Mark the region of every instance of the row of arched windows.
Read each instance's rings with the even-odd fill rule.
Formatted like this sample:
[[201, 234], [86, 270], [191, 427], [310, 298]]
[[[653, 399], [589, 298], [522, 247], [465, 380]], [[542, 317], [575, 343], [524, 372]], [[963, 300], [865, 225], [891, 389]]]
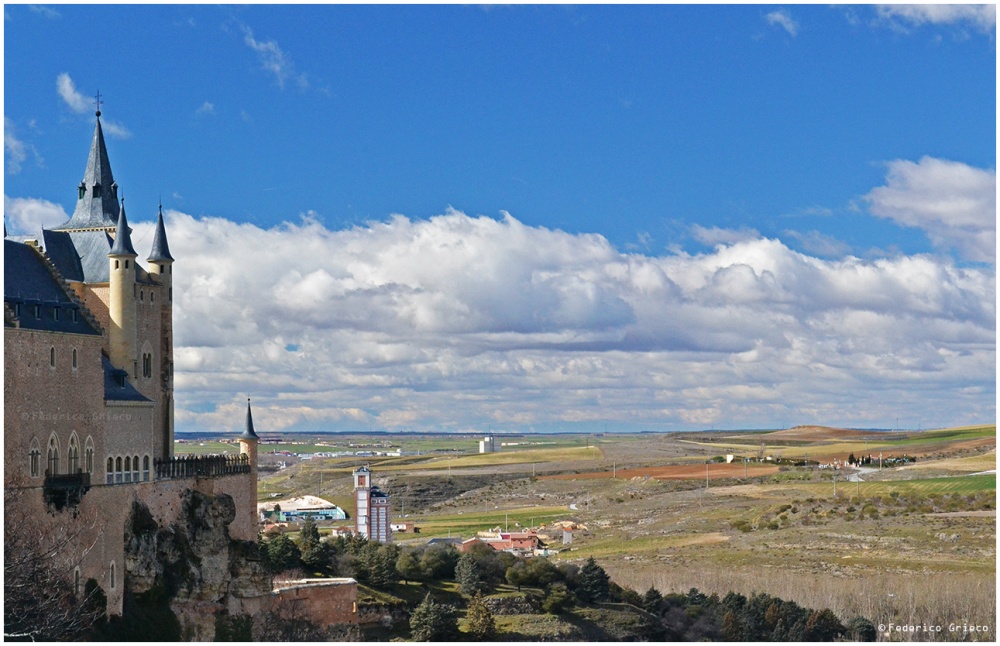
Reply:
[[144, 455], [140, 465], [140, 456], [111, 456], [107, 457], [106, 484], [116, 484], [146, 482], [150, 481], [150, 468], [151, 460], [149, 455]]
[[[70, 437], [66, 455], [66, 473], [73, 474], [81, 470], [91, 474], [94, 469], [94, 443], [91, 436], [86, 437], [82, 463], [78, 437], [74, 431]], [[60, 444], [57, 436], [54, 432], [49, 439], [46, 451], [45, 472], [51, 475], [59, 475], [62, 471]], [[42, 476], [41, 451], [39, 442], [37, 438], [32, 438], [29, 447], [29, 476], [38, 477]]]

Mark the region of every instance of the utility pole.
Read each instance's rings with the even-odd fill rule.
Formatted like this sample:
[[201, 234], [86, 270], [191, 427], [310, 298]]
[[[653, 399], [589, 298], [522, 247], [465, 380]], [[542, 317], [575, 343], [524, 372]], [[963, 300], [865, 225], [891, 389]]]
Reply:
[[747, 479], [748, 477], [748, 463], [749, 459], [748, 458], [744, 458], [744, 462], [745, 470], [744, 478]]
[[834, 473], [833, 476], [833, 483], [834, 487], [833, 496], [835, 499], [837, 494], [836, 487], [836, 473]]
[[613, 462], [613, 479], [616, 479], [616, 464], [617, 463]]
[[709, 487], [709, 463], [710, 462], [706, 461], [706, 493]]

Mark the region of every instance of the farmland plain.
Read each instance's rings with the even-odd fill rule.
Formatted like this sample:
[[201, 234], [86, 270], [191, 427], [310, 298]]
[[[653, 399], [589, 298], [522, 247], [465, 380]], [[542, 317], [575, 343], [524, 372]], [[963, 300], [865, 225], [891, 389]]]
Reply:
[[[996, 427], [988, 426], [924, 431], [865, 431], [810, 427], [768, 431], [572, 436], [523, 436], [508, 438], [498, 454], [478, 454], [476, 437], [378, 437], [402, 449], [403, 455], [299, 459], [279, 453], [293, 445], [331, 452], [331, 445], [366, 444], [364, 437], [283, 438], [288, 444], [262, 446], [262, 461], [282, 459], [285, 467], [261, 477], [258, 495], [262, 501], [307, 493], [324, 497], [352, 512], [350, 471], [360, 463], [369, 464], [379, 486], [393, 496], [393, 514], [417, 524], [420, 534], [396, 534], [396, 541], [420, 543], [434, 537], [470, 535], [494, 528], [536, 527], [550, 531], [555, 521], [572, 521], [579, 526], [570, 545], [561, 545], [561, 533], [550, 532], [556, 560], [578, 562], [593, 555], [619, 583], [643, 592], [652, 585], [664, 593], [698, 588], [711, 594], [767, 592], [812, 607], [829, 607], [845, 620], [860, 613], [878, 625], [944, 625], [936, 639], [995, 639], [996, 601]], [[882, 639], [921, 640], [928, 634], [887, 630]], [[948, 632], [947, 626], [989, 625], [989, 633]], [[874, 459], [859, 470], [844, 464], [850, 455]], [[889, 464], [905, 455], [916, 461]]]

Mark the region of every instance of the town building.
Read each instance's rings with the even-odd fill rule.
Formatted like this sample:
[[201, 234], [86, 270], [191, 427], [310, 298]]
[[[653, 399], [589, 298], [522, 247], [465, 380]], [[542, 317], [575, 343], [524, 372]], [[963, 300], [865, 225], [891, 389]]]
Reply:
[[496, 451], [495, 438], [492, 436], [487, 436], [483, 438], [485, 439], [479, 441], [479, 453], [492, 453]]
[[372, 474], [368, 466], [361, 466], [353, 471], [355, 494], [355, 525], [356, 533], [370, 540], [385, 543], [392, 543], [391, 512], [391, 498], [372, 483]]

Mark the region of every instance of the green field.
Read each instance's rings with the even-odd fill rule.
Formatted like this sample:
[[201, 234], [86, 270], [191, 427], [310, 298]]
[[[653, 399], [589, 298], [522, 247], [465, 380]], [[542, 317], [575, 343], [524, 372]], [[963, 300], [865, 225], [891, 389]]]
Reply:
[[512, 531], [519, 527], [537, 526], [553, 521], [567, 519], [572, 512], [565, 506], [538, 506], [508, 509], [497, 509], [485, 511], [408, 518], [419, 526], [421, 539], [427, 539], [437, 537], [453, 536], [466, 538], [474, 536], [476, 532], [489, 530], [498, 527], [509, 527]]

